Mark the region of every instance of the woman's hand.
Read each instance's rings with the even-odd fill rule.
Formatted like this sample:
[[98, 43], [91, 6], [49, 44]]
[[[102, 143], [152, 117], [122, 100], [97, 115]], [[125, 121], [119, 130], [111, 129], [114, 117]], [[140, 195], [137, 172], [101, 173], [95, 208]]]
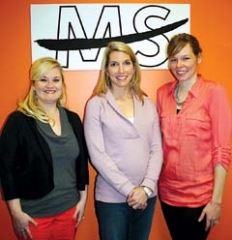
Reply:
[[22, 211], [21, 205], [20, 203], [20, 199], [16, 198], [18, 199], [14, 199], [7, 201], [7, 205], [11, 216], [12, 222], [13, 227], [16, 235], [22, 237], [26, 240], [29, 239], [33, 239], [29, 226], [30, 223], [36, 226], [37, 226], [37, 224], [29, 215]]
[[78, 202], [76, 206], [76, 210], [73, 216], [73, 218], [77, 220], [76, 227], [78, 227], [81, 222], [84, 218], [85, 204], [86, 206], [87, 196], [87, 186], [86, 186], [84, 191], [80, 191], [80, 201]]
[[144, 210], [146, 208], [147, 204], [147, 197], [146, 193], [142, 187], [136, 187], [138, 188], [134, 188], [130, 194], [128, 196], [127, 201], [128, 205], [132, 207], [134, 209], [140, 209]]
[[220, 218], [221, 214], [221, 208], [220, 204], [211, 202], [207, 204], [203, 210], [198, 220], [199, 222], [202, 221], [205, 216], [206, 216], [206, 226], [205, 230], [207, 231], [210, 227], [211, 228], [219, 223]]
[[33, 237], [29, 228], [29, 225], [30, 223], [36, 226], [37, 226], [37, 223], [28, 215], [22, 211], [18, 211], [11, 215], [13, 227], [14, 227], [15, 234], [18, 236], [23, 237], [23, 239], [27, 240], [28, 239], [33, 239]]
[[78, 227], [81, 222], [84, 218], [85, 202], [86, 201], [82, 201], [80, 200], [77, 205], [76, 208], [76, 210], [74, 214], [73, 218], [77, 220], [76, 227]]

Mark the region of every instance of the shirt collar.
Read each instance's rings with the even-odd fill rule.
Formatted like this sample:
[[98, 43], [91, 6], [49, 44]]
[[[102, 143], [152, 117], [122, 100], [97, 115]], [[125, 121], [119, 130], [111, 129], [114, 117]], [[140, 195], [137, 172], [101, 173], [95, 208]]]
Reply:
[[197, 98], [200, 97], [200, 87], [202, 86], [203, 80], [201, 75], [199, 73], [197, 76], [197, 80], [189, 91], [193, 96]]
[[[197, 76], [197, 80], [189, 91], [194, 97], [198, 98], [200, 96], [200, 92], [199, 89], [201, 86], [203, 82], [203, 80], [201, 74], [198, 74]], [[171, 85], [169, 89], [169, 93], [170, 95], [174, 95], [176, 87], [178, 83], [178, 82], [176, 79]]]

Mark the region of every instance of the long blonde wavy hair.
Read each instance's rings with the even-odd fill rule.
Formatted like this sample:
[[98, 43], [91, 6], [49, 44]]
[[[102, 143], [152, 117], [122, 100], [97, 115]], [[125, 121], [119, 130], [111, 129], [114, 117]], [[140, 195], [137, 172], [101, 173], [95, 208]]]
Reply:
[[59, 98], [57, 102], [57, 106], [65, 106], [66, 101], [67, 97], [66, 90], [66, 86], [64, 80], [64, 78], [63, 69], [61, 65], [56, 59], [49, 57], [44, 57], [36, 60], [32, 63], [30, 70], [30, 88], [28, 93], [24, 99], [24, 100], [18, 102], [18, 110], [25, 114], [25, 115], [29, 116], [46, 123], [53, 119], [51, 119], [51, 118], [41, 106], [39, 105], [37, 100], [35, 91], [34, 91], [32, 86], [34, 85], [36, 81], [39, 81], [41, 77], [42, 77], [48, 72], [52, 69], [55, 68], [59, 69], [60, 73], [61, 73], [63, 86], [62, 91], [61, 97]]

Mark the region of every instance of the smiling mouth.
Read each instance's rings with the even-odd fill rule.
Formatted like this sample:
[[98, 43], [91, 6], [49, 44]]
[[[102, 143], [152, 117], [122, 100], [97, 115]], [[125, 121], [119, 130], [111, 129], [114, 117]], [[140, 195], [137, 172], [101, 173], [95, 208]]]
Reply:
[[178, 71], [176, 72], [178, 75], [182, 75], [186, 73], [186, 71]]
[[126, 77], [128, 76], [119, 76], [121, 77], [116, 77], [117, 80], [121, 80], [122, 81], [128, 78]]
[[48, 90], [50, 91], [47, 90], [43, 92], [45, 92], [45, 93], [49, 94], [53, 94], [57, 91], [53, 90]]

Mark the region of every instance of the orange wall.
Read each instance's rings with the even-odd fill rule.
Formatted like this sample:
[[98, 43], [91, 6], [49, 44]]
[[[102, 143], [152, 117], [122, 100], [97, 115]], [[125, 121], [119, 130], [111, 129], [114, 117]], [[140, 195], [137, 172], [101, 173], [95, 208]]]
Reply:
[[[15, 109], [17, 100], [24, 96], [28, 88], [28, 69], [31, 63], [30, 32], [30, 4], [41, 3], [108, 3], [117, 1], [65, 0], [61, 1], [51, 0], [6, 0], [1, 1], [0, 12], [0, 50], [1, 83], [0, 92], [1, 99], [0, 106], [0, 127], [8, 113]], [[200, 68], [203, 75], [208, 78], [220, 81], [226, 87], [232, 104], [231, 71], [227, 65], [231, 63], [232, 47], [231, 14], [232, 4], [232, 0], [224, 0], [216, 1], [208, 0], [200, 1], [192, 0], [186, 1], [177, 0], [173, 1], [169, 0], [149, 1], [145, 3], [187, 3], [191, 4], [191, 33], [197, 36], [201, 43], [203, 50], [203, 61]], [[90, 95], [95, 84], [98, 75], [98, 71], [72, 71], [66, 73], [66, 81], [68, 90], [69, 108], [77, 112], [82, 116], [85, 102]], [[219, 225], [214, 228], [210, 235], [209, 240], [215, 240], [219, 239], [228, 240], [232, 239], [232, 232], [231, 221], [232, 213], [231, 209], [232, 195], [231, 191], [232, 187], [232, 169], [230, 168], [228, 179], [225, 191], [222, 212], [222, 218]], [[84, 223], [78, 228], [77, 239], [92, 240], [98, 240], [97, 225], [93, 205], [93, 186], [95, 171], [90, 167], [90, 179], [89, 194]], [[170, 80], [170, 75], [168, 71], [153, 71], [149, 70], [142, 73], [143, 79], [142, 86], [149, 96], [155, 101], [156, 89], [163, 83]], [[159, 204], [157, 206], [150, 239], [163, 240], [171, 240], [163, 219]], [[15, 240], [10, 223], [10, 218], [4, 203], [0, 198], [0, 240]], [[144, 3], [141, 0], [135, 1], [120, 1], [130, 3]]]

